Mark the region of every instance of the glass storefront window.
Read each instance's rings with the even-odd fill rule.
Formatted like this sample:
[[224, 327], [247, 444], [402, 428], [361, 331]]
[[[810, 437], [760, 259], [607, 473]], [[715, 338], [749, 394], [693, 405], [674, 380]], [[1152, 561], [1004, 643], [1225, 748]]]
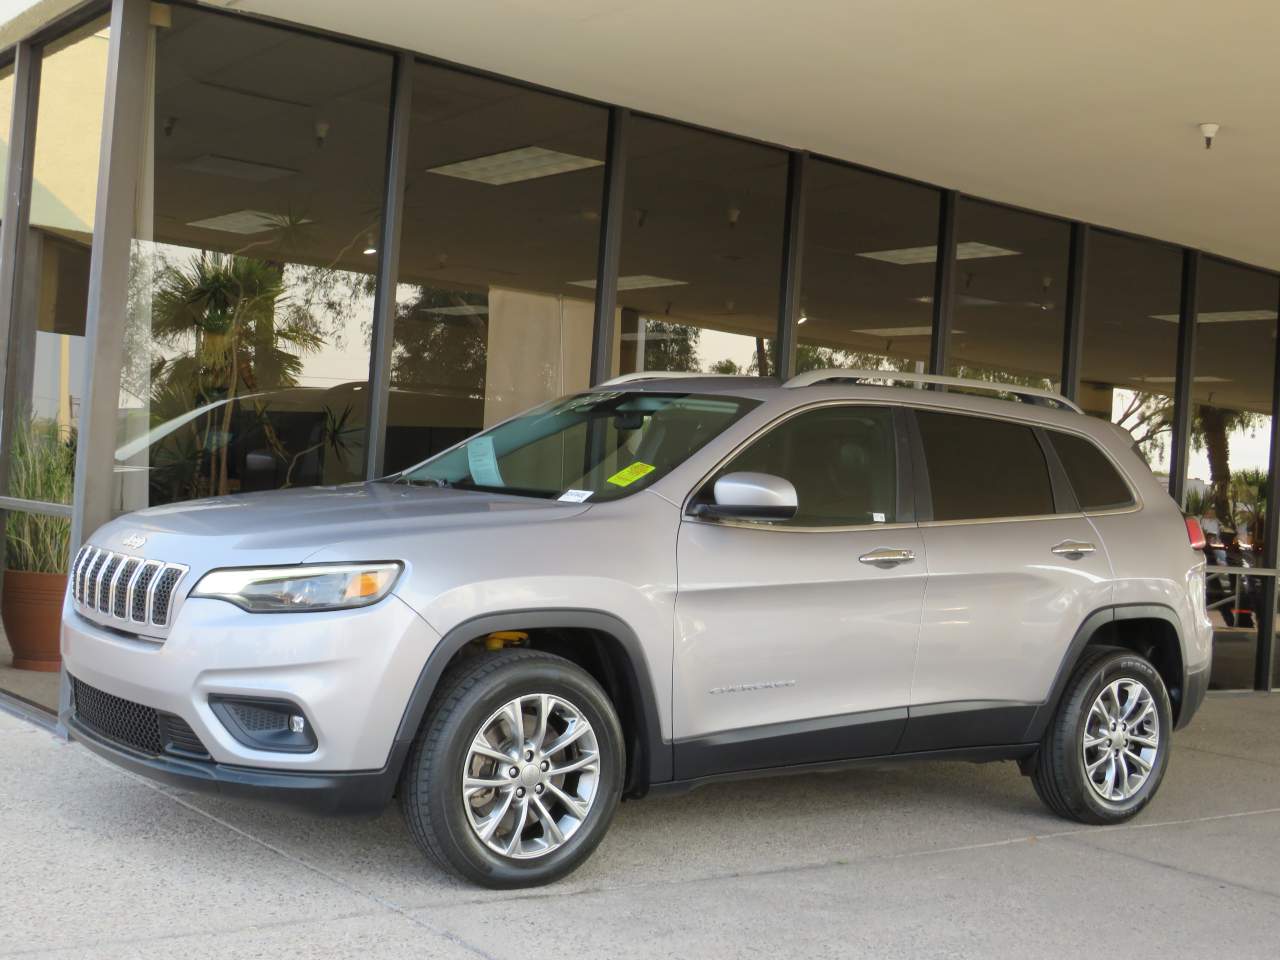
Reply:
[[772, 375], [775, 366], [773, 342], [778, 318], [788, 155], [784, 151], [671, 123], [638, 117], [630, 121], [617, 301], [618, 307], [615, 372], [626, 373], [648, 370]]
[[958, 199], [956, 217], [956, 261], [954, 269], [954, 313], [948, 353], [948, 374], [1055, 390], [1060, 381], [1070, 229], [1066, 222], [965, 197]]
[[600, 107], [419, 62], [414, 68], [413, 101], [384, 468], [390, 473], [420, 461], [481, 429], [547, 400], [585, 388], [589, 380], [607, 112]]
[[1271, 396], [1273, 384], [1280, 282], [1274, 276], [1204, 257], [1200, 265], [1193, 366], [1191, 443], [1186, 479], [1185, 510], [1199, 519], [1208, 539], [1206, 554], [1210, 564], [1222, 569], [1208, 573], [1208, 597], [1214, 628], [1214, 656], [1211, 686], [1220, 690], [1252, 687], [1263, 593], [1274, 588], [1269, 579], [1248, 573], [1248, 569], [1265, 566], [1264, 529], [1270, 471]]
[[[13, 497], [66, 504], [71, 502], [81, 387], [86, 363], [85, 326], [91, 241], [94, 226], [99, 147], [108, 44], [105, 18], [50, 43], [42, 52], [41, 82], [36, 121], [29, 227], [19, 241], [22, 246], [23, 296], [11, 320], [7, 395], [13, 411], [5, 410], [10, 462], [7, 494]], [[13, 88], [11, 77], [5, 85], [5, 114], [10, 111]]]
[[[12, 118], [12, 104], [14, 93], [14, 68], [12, 62], [0, 66], [0, 189], [6, 188], [9, 154], [9, 134]], [[4, 256], [4, 251], [0, 250], [0, 257]]]
[[125, 348], [120, 380], [116, 464], [118, 510], [208, 495], [346, 481], [363, 477], [373, 290], [385, 179], [392, 69], [392, 56], [242, 19], [173, 5], [168, 22], [153, 17], [147, 67], [154, 91], [140, 169]]
[[940, 193], [934, 189], [831, 162], [812, 160], [807, 171], [803, 262], [796, 364], [797, 372], [828, 368], [892, 369], [925, 372], [931, 339]]
[[1094, 229], [1089, 235], [1078, 402], [1087, 413], [1112, 421], [1126, 428], [1154, 471], [1167, 475], [1172, 424], [1181, 287], [1182, 254], [1178, 248]]

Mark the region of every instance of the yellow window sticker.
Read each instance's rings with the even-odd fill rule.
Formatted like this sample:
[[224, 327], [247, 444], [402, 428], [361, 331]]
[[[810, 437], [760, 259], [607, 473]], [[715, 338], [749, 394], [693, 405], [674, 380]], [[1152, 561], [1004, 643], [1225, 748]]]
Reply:
[[607, 482], [619, 486], [628, 486], [656, 469], [655, 466], [637, 461], [607, 478]]

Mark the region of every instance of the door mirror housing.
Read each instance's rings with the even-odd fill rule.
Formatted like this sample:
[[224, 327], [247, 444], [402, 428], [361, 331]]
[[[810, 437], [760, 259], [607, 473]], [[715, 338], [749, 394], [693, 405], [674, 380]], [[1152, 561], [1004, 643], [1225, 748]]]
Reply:
[[750, 472], [733, 472], [720, 477], [714, 484], [714, 502], [697, 504], [692, 515], [717, 519], [777, 520], [793, 519], [798, 510], [798, 498], [794, 485], [787, 480], [770, 474]]

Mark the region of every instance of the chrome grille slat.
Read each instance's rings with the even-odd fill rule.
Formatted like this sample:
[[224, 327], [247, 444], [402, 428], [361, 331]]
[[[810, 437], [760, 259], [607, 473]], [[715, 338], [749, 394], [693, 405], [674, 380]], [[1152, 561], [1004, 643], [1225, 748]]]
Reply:
[[71, 570], [72, 596], [80, 610], [94, 620], [165, 628], [170, 624], [179, 586], [189, 570], [185, 565], [138, 557], [86, 545], [76, 555]]

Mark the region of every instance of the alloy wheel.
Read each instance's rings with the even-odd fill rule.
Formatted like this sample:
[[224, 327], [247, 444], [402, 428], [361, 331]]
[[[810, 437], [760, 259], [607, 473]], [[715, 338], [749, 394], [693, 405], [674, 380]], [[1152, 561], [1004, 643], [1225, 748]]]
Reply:
[[462, 770], [462, 795], [467, 817], [477, 837], [491, 850], [507, 858], [528, 859], [543, 856], [563, 846], [583, 824], [595, 802], [600, 780], [600, 759], [596, 735], [582, 711], [563, 697], [537, 692], [515, 698], [496, 710], [484, 723], [473, 738]]
[[1158, 756], [1161, 736], [1159, 717], [1152, 694], [1140, 680], [1125, 677], [1115, 680], [1103, 688], [1090, 708], [1084, 726], [1081, 749], [1086, 778], [1097, 795], [1109, 803], [1125, 802], [1135, 796], [1149, 778]]

